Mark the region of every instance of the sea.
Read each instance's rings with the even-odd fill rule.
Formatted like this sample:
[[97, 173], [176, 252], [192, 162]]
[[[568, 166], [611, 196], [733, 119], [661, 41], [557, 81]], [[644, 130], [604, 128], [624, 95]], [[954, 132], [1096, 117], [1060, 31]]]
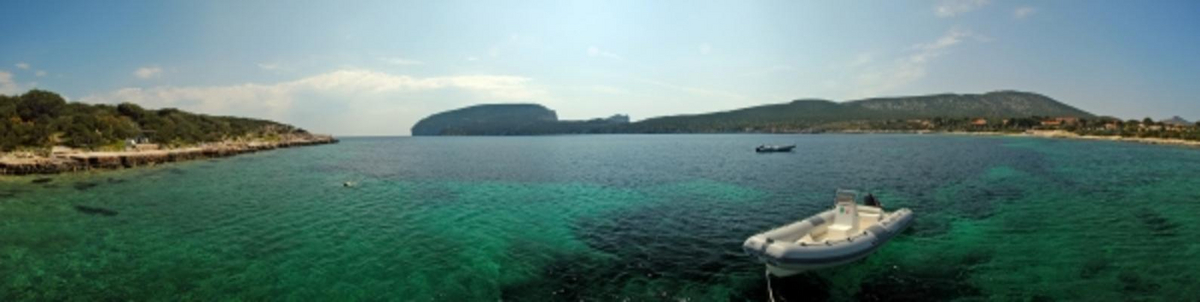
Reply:
[[[523, 137], [403, 137], [345, 138], [339, 143], [124, 170], [0, 178], [0, 301], [768, 301], [980, 301], [1196, 301], [1200, 290], [1200, 149], [1105, 141], [941, 135], [820, 134], [816, 135], [579, 135]], [[910, 208], [917, 215], [913, 225], [867, 258], [846, 265], [783, 278], [765, 276], [764, 266], [741, 251], [747, 237], [829, 209], [836, 189], [854, 189], [875, 194], [887, 209]], [[796, 144], [792, 153], [755, 154], [759, 144]]]

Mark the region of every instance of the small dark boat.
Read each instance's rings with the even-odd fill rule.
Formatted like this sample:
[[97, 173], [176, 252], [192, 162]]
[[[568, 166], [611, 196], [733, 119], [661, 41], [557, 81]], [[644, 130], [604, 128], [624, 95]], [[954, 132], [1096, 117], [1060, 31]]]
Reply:
[[795, 147], [795, 145], [785, 145], [787, 146], [779, 145], [762, 145], [755, 148], [755, 151], [759, 153], [778, 152], [791, 152]]

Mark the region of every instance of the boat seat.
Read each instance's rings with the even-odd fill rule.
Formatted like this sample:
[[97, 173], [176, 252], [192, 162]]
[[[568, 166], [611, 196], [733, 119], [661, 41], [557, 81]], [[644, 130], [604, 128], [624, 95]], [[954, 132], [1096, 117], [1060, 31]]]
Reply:
[[828, 228], [826, 237], [830, 240], [835, 240], [848, 237], [857, 231], [859, 221], [856, 202], [853, 198], [847, 199], [839, 198], [836, 205], [833, 222]]
[[794, 243], [799, 244], [806, 244], [815, 243], [816, 241], [812, 236], [811, 234], [806, 234], [801, 238], [799, 239]]
[[857, 214], [862, 220], [860, 221], [881, 221], [883, 216], [881, 213], [873, 211], [861, 211], [863, 212], [858, 212]]

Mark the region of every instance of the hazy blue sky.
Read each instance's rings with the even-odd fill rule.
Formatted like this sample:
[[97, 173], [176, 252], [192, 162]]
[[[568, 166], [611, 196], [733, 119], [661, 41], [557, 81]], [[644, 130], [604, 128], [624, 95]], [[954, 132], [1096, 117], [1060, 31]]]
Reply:
[[414, 121], [431, 113], [478, 103], [535, 102], [554, 108], [562, 118], [591, 118], [626, 112], [636, 120], [659, 115], [713, 111], [806, 98], [849, 100], [866, 97], [942, 93], [974, 93], [1010, 89], [1039, 92], [1091, 112], [1127, 118], [1182, 116], [1200, 120], [1200, 1], [968, 1], [729, 1], [523, 1], [519, 2], [465, 1], [380, 2], [354, 1], [0, 1], [0, 94], [16, 94], [34, 87], [60, 92], [72, 100], [96, 103], [136, 102], [152, 108], [173, 107], [207, 113], [268, 118], [338, 135], [406, 135]]

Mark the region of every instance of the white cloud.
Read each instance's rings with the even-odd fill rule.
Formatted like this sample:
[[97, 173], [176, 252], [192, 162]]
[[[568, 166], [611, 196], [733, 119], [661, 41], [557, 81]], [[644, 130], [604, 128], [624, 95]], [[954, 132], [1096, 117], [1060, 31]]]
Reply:
[[608, 51], [603, 50], [595, 46], [591, 46], [586, 50], [587, 55], [591, 57], [602, 57], [606, 58], [619, 60], [623, 59], [622, 56], [616, 54]]
[[868, 52], [864, 52], [857, 55], [853, 61], [849, 65], [849, 67], [854, 68], [864, 66], [873, 62], [874, 60], [874, 54]]
[[1019, 7], [1014, 10], [1013, 14], [1014, 18], [1023, 19], [1037, 12], [1036, 8], [1028, 6], [1022, 6], [1024, 7]]
[[47, 75], [47, 72], [43, 70], [38, 70], [35, 72], [35, 76], [39, 77], [43, 77]]
[[934, 8], [935, 14], [940, 17], [952, 17], [964, 13], [976, 10], [990, 3], [990, 0], [941, 0]]
[[932, 43], [915, 44], [912, 48], [919, 51], [912, 57], [914, 61], [922, 61], [930, 57], [940, 55], [944, 49], [951, 47], [960, 43], [965, 39], [969, 38], [981, 41], [988, 41], [988, 38], [969, 31], [955, 28], [957, 29], [952, 29]]
[[712, 50], [712, 46], [708, 43], [704, 43], [698, 46], [699, 54], [706, 55], [710, 54]]
[[396, 57], [381, 57], [380, 60], [388, 64], [400, 66], [415, 65], [420, 65], [424, 63], [416, 60], [407, 59]]
[[274, 71], [279, 70], [282, 68], [279, 64], [275, 63], [258, 63], [257, 66], [261, 69], [269, 71]]
[[[83, 97], [81, 101], [91, 103], [110, 103], [131, 102], [152, 108], [172, 107], [201, 113], [266, 118], [305, 127], [315, 127], [310, 130], [345, 134], [391, 134], [406, 133], [410, 125], [423, 116], [447, 109], [440, 106], [509, 100], [530, 101], [538, 100], [546, 93], [535, 86], [529, 78], [500, 75], [471, 75], [422, 78], [356, 69], [346, 69], [312, 76], [292, 81], [269, 84], [250, 83], [224, 86], [129, 88]], [[439, 102], [423, 102], [427, 99], [439, 99]]]
[[629, 91], [625, 89], [611, 86], [601, 85], [594, 85], [592, 86], [583, 87], [586, 91], [604, 94], [615, 95], [624, 95], [629, 94]]
[[892, 64], [881, 68], [869, 69], [865, 72], [857, 75], [858, 90], [852, 93], [852, 97], [876, 97], [921, 79], [926, 75], [927, 66], [935, 59], [947, 53], [949, 49], [968, 40], [983, 42], [989, 41], [988, 38], [966, 30], [952, 29], [934, 41], [929, 43], [917, 44], [911, 47], [908, 54], [892, 62]]
[[23, 91], [16, 82], [15, 82], [11, 73], [4, 71], [0, 71], [0, 95], [14, 95]]
[[487, 52], [487, 56], [493, 58], [519, 53], [528, 48], [539, 45], [539, 37], [514, 33], [503, 39], [489, 46]]
[[139, 78], [144, 79], [148, 79], [152, 78], [157, 77], [162, 74], [162, 69], [158, 67], [154, 66], [149, 66], [147, 67], [142, 67], [135, 70], [134, 75]]
[[784, 72], [788, 72], [796, 70], [795, 68], [790, 65], [784, 64], [777, 64], [770, 66], [753, 70], [740, 74], [740, 76], [745, 77], [761, 76], [768, 75], [772, 75], [776, 73]]
[[469, 62], [478, 61], [479, 59], [479, 58], [475, 56], [469, 56], [464, 59], [467, 61], [471, 61]]
[[20, 63], [16, 63], [15, 66], [20, 69], [26, 70], [30, 68], [30, 66], [29, 64], [22, 62], [18, 62]]
[[733, 92], [716, 89], [701, 87], [697, 87], [678, 85], [660, 81], [650, 80], [641, 80], [641, 82], [665, 88], [677, 90], [694, 95], [695, 96], [719, 99], [725, 101], [742, 101], [750, 99], [745, 95]]

